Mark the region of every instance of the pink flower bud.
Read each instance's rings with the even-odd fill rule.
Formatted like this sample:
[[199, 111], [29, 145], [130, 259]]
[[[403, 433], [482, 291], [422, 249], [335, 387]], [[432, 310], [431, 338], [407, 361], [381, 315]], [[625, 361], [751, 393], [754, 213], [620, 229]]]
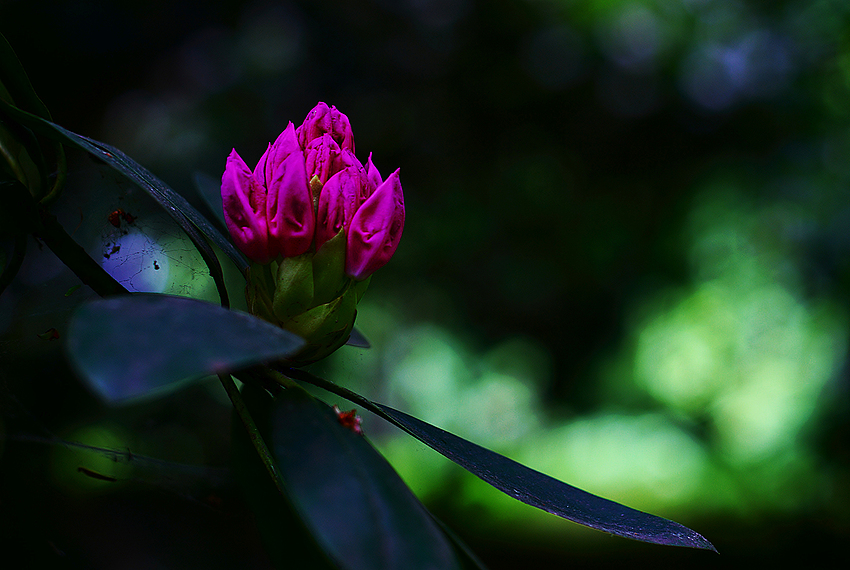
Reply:
[[356, 212], [364, 200], [369, 189], [366, 174], [360, 164], [349, 166], [332, 176], [323, 187], [319, 198], [317, 215], [316, 236], [316, 247], [317, 251], [327, 240], [332, 238], [344, 228], [348, 228]]
[[302, 254], [309, 249], [313, 241], [315, 218], [303, 154], [297, 140], [294, 127], [291, 122], [273, 144], [268, 147], [253, 174], [234, 149], [228, 159], [222, 181], [222, 197], [225, 220], [237, 246], [253, 261], [264, 264], [274, 260], [279, 254], [288, 257]]
[[346, 274], [357, 280], [362, 280], [387, 263], [396, 250], [403, 230], [405, 213], [403, 195], [397, 169], [360, 205], [351, 221], [347, 234], [346, 257]]
[[328, 107], [325, 103], [319, 102], [308, 114], [304, 122], [297, 130], [298, 140], [302, 148], [306, 149], [313, 140], [325, 134], [330, 135], [340, 148], [354, 153], [353, 133], [347, 116], [338, 111], [335, 106]]
[[323, 184], [342, 168], [341, 155], [342, 151], [330, 135], [324, 134], [310, 141], [304, 150], [305, 159], [308, 178], [311, 179], [316, 175]]
[[334, 108], [320, 102], [297, 129], [291, 122], [266, 150], [252, 172], [234, 149], [228, 158], [222, 180], [222, 200], [226, 223], [238, 248], [257, 264], [249, 271], [246, 297], [252, 312], [301, 336], [309, 344], [290, 362], [301, 364], [314, 361], [332, 352], [344, 343], [352, 329], [358, 303], [368, 284], [366, 278], [389, 261], [396, 249], [404, 226], [404, 200], [397, 170], [384, 181], [369, 155], [365, 168], [355, 156], [352, 131], [347, 117]]
[[372, 155], [370, 152], [365, 169], [366, 167], [366, 172], [370, 185], [370, 189], [369, 196], [382, 183], [382, 179], [379, 172], [372, 162]]
[[242, 159], [234, 149], [228, 157], [224, 174], [222, 178], [222, 196], [225, 221], [237, 247], [249, 258], [260, 263], [267, 263], [278, 255], [277, 244], [268, 242], [268, 226], [266, 216], [266, 189], [263, 183], [258, 182]]
[[310, 248], [314, 235], [315, 219], [304, 157], [298, 144], [293, 124], [291, 122], [267, 152], [267, 161], [264, 168], [266, 185], [268, 189], [266, 208], [270, 239], [279, 244], [281, 254], [285, 257], [297, 256], [304, 253]]

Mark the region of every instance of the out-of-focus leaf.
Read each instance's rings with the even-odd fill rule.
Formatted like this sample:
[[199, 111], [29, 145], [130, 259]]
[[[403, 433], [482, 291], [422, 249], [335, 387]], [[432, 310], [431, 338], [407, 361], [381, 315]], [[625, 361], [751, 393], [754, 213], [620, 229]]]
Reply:
[[11, 257], [7, 256], [5, 249], [5, 244], [0, 244], [0, 295], [15, 277], [22, 264], [26, 251], [26, 241], [27, 237], [22, 235], [9, 239], [12, 243], [12, 252]]
[[299, 389], [289, 388], [276, 397], [271, 419], [270, 445], [291, 500], [321, 545], [341, 568], [353, 570], [390, 569], [448, 569], [461, 567], [451, 544], [427, 511], [386, 461], [363, 436], [342, 425], [333, 410]]
[[[11, 46], [2, 34], [0, 34], [0, 101], [10, 106], [14, 105], [43, 119], [51, 120], [50, 113], [33, 88], [24, 69]], [[47, 147], [42, 148], [29, 134], [16, 129], [19, 138], [18, 142], [26, 148], [30, 159], [36, 163], [32, 165], [40, 167], [40, 175], [45, 176], [42, 152], [46, 152], [55, 167], [56, 180], [42, 200], [56, 199], [64, 183], [66, 166], [64, 150], [58, 141]], [[11, 133], [0, 127], [0, 148], [5, 147], [4, 151], [8, 152], [11, 140], [2, 140]], [[38, 184], [46, 185], [46, 180], [39, 180]], [[5, 127], [12, 128], [12, 124]], [[36, 183], [35, 179], [29, 182]]]
[[38, 228], [39, 222], [38, 211], [36, 203], [25, 186], [17, 180], [0, 180], [0, 203], [2, 207], [0, 211], [0, 236], [19, 236], [34, 232]]
[[586, 526], [631, 539], [665, 545], [689, 547], [716, 551], [713, 545], [698, 533], [676, 522], [630, 508], [610, 500], [599, 497], [529, 468], [519, 463], [388, 406], [373, 402], [351, 391], [301, 370], [290, 369], [284, 372], [290, 377], [310, 383], [341, 396], [379, 415], [503, 492], [525, 503]]
[[0, 33], [0, 77], [2, 81], [0, 85], [0, 98], [4, 98], [3, 94], [4, 88], [9, 97], [14, 100], [14, 104], [43, 118], [50, 119], [50, 114], [33, 89], [24, 69], [6, 38]]
[[225, 309], [214, 304], [187, 298], [150, 294], [137, 294], [97, 300], [82, 306], [74, 313], [68, 327], [68, 349], [71, 360], [81, 376], [96, 394], [108, 402], [115, 402], [144, 395], [184, 380], [197, 378], [287, 357], [301, 348], [303, 341], [290, 333], [248, 314]]

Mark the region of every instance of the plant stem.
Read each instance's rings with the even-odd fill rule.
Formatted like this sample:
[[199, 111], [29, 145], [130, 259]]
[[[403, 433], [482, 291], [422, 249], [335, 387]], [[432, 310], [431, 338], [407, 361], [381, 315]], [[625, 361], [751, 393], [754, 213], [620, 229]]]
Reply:
[[275, 384], [287, 389], [292, 388], [296, 388], [300, 390], [304, 389], [295, 381], [279, 371], [268, 367], [258, 367], [257, 369], [253, 370], [260, 379], [273, 382]]
[[218, 374], [220, 380], [236, 410], [242, 422], [248, 433], [250, 439], [261, 460], [280, 494], [286, 496], [282, 479], [269, 449], [248, 410], [241, 395], [232, 378], [229, 374]]

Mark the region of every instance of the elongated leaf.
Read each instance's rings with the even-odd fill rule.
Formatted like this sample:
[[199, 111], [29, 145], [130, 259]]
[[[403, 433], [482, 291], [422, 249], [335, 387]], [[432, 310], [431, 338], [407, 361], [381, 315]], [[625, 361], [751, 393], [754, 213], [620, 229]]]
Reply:
[[68, 351], [72, 363], [92, 390], [109, 403], [144, 395], [179, 382], [287, 357], [297, 351], [304, 344], [301, 338], [248, 314], [228, 310], [213, 304], [188, 298], [151, 294], [137, 294], [99, 300], [80, 306], [68, 324]]
[[229, 306], [228, 294], [224, 282], [223, 273], [217, 258], [200, 230], [205, 224], [210, 231], [218, 235], [215, 229], [181, 196], [175, 192], [152, 174], [115, 147], [71, 132], [57, 125], [51, 124], [54, 128], [76, 145], [102, 160], [145, 191], [167, 212], [184, 231], [198, 250], [208, 267], [216, 285], [223, 305]]
[[209, 239], [223, 251], [244, 274], [248, 265], [243, 255], [193, 207], [180, 195], [151, 173], [117, 148], [107, 144], [72, 132], [60, 126], [0, 101], [0, 110], [37, 132], [49, 137], [67, 142], [87, 152], [107, 164], [149, 194], [178, 224], [187, 234], [201, 254], [208, 266], [224, 303], [227, 298], [222, 272], [214, 253], [201, 234]]
[[[248, 432], [234, 405], [231, 449], [233, 474], [251, 510], [266, 552], [274, 568], [282, 570], [301, 568], [312, 570], [339, 570], [330, 560], [293, 506], [289, 497], [283, 490], [283, 485], [277, 486], [257, 452], [256, 437]], [[244, 405], [258, 430], [262, 440], [270, 441], [270, 419], [274, 404], [273, 398], [266, 390], [251, 382], [242, 385], [240, 392]]]
[[0, 33], [0, 78], [3, 79], [0, 83], [19, 106], [44, 118], [49, 119], [50, 115], [48, 111], [33, 89], [24, 69], [11, 46], [4, 36]]
[[308, 382], [341, 396], [379, 415], [503, 492], [525, 503], [586, 526], [616, 535], [641, 541], [666, 545], [715, 550], [714, 546], [701, 535], [678, 523], [630, 508], [610, 500], [599, 497], [529, 468], [519, 463], [395, 409], [369, 400], [358, 394], [301, 370], [291, 369], [283, 372], [293, 378]]
[[[49, 112], [34, 90], [24, 69], [6, 38], [0, 33], [0, 99], [11, 105], [13, 104], [31, 113], [49, 121], [51, 117]], [[55, 199], [59, 194], [64, 183], [66, 172], [66, 162], [63, 148], [59, 142], [54, 142], [51, 146], [40, 149], [38, 143], [24, 133], [18, 132], [19, 142], [26, 147], [31, 159], [38, 163], [44, 174], [41, 151], [47, 152], [52, 161], [56, 178], [52, 187], [42, 201]], [[0, 128], [0, 150], [3, 146], [2, 128]]]
[[193, 180], [198, 194], [214, 216], [220, 227], [225, 228], [226, 224], [223, 210], [221, 194], [221, 179], [217, 180], [202, 172], [198, 171], [193, 176]]
[[291, 500], [322, 546], [339, 566], [348, 570], [395, 569], [403, 570], [460, 568], [452, 545], [425, 509], [382, 456], [358, 433], [341, 425], [334, 411], [299, 389], [290, 388], [281, 392], [275, 399], [272, 419], [270, 444]]

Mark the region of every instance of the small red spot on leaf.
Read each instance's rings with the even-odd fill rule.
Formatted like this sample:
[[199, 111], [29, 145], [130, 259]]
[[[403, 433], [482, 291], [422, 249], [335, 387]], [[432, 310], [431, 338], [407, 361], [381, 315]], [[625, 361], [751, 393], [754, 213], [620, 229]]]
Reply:
[[110, 224], [119, 229], [121, 222], [121, 217], [125, 214], [124, 210], [119, 208], [119, 209], [115, 210], [108, 215], [108, 220]]
[[333, 405], [333, 409], [336, 414], [340, 424], [358, 434], [362, 435], [362, 430], [361, 425], [362, 419], [356, 415], [356, 410], [354, 409], [347, 412], [342, 412], [337, 405]]
[[117, 228], [120, 228], [122, 218], [127, 224], [131, 224], [138, 218], [126, 212], [121, 208], [119, 208], [109, 213], [108, 220], [110, 224]]
[[37, 335], [40, 338], [44, 340], [56, 340], [60, 338], [60, 334], [56, 328], [51, 328], [46, 331]]

